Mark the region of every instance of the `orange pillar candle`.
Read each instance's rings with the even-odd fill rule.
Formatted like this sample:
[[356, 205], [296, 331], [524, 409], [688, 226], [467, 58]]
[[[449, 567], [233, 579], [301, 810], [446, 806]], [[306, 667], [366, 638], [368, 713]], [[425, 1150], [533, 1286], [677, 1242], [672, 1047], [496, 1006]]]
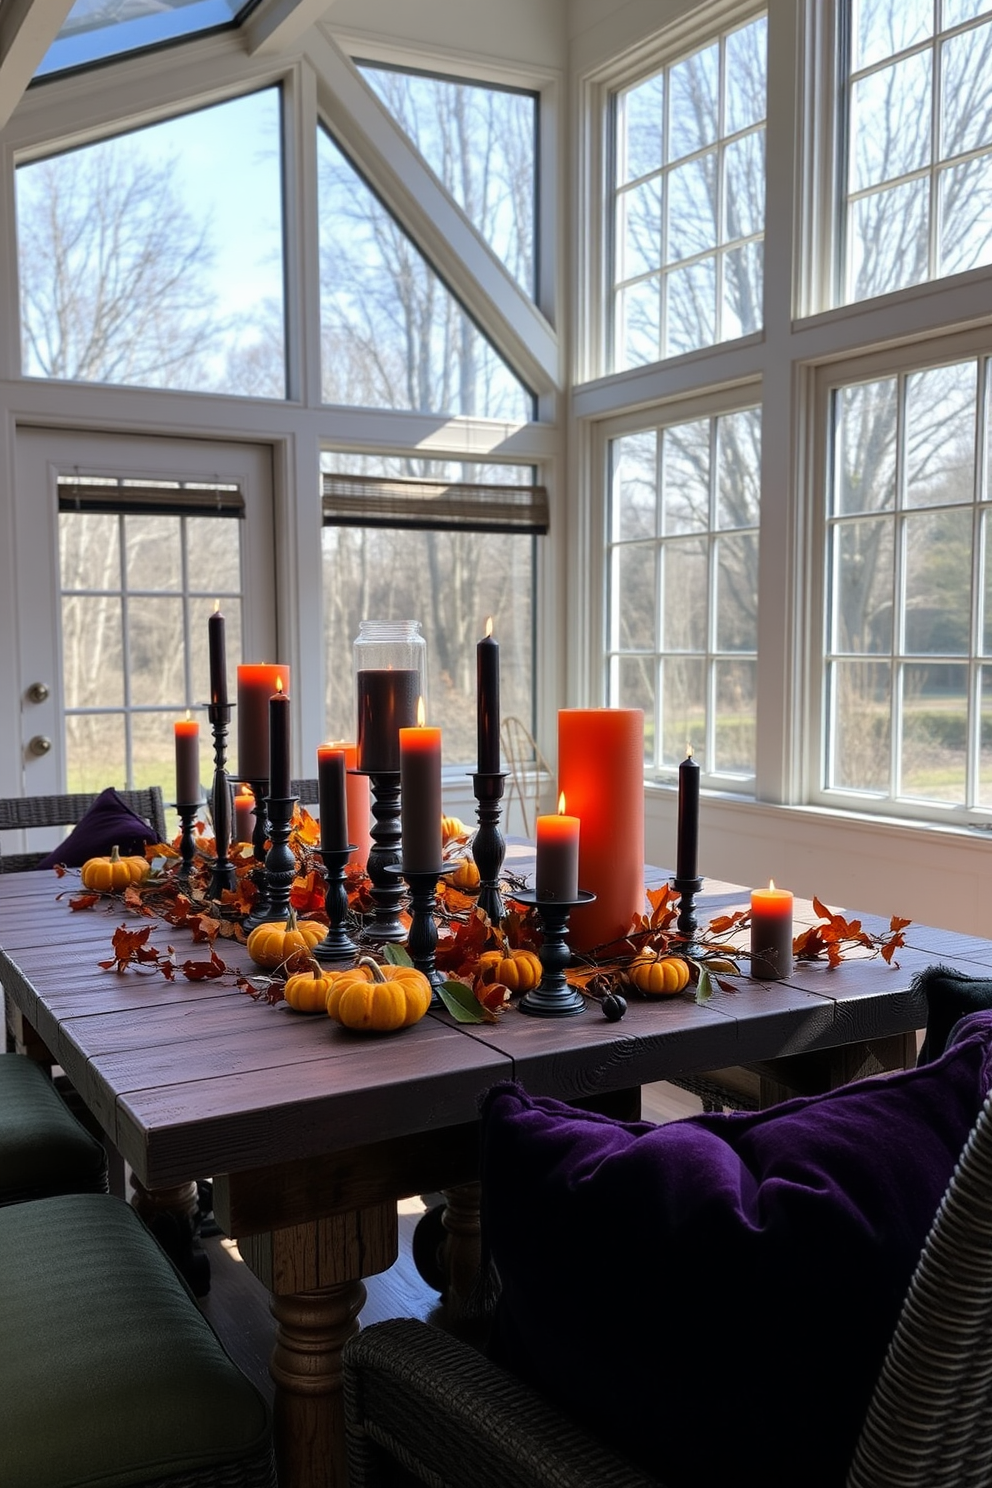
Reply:
[[290, 670], [286, 665], [246, 664], [237, 667], [238, 778], [249, 781], [267, 781], [269, 772], [269, 702], [280, 681], [284, 692], [288, 694], [290, 687]]
[[188, 712], [186, 719], [175, 721], [176, 805], [190, 805], [199, 803], [202, 797], [199, 776], [199, 723], [191, 719]]
[[442, 865], [441, 821], [442, 811], [441, 760], [441, 728], [424, 726], [424, 706], [420, 698], [417, 711], [418, 723], [417, 727], [402, 727], [398, 730], [401, 795], [401, 839], [402, 867], [404, 875], [439, 871]]
[[563, 792], [559, 798], [559, 814], [539, 816], [536, 823], [536, 848], [535, 895], [540, 900], [574, 903], [578, 897], [580, 826], [579, 817], [565, 814], [566, 797]]
[[635, 916], [644, 913], [644, 725], [642, 709], [563, 709], [558, 716], [558, 782], [567, 799], [569, 808], [580, 820], [579, 887], [596, 895], [596, 901], [573, 911], [570, 921], [570, 943], [578, 952], [613, 943], [625, 937]]
[[253, 837], [255, 822], [254, 814], [255, 806], [255, 796], [246, 784], [241, 784], [234, 797], [234, 841], [242, 843], [250, 843]]
[[750, 971], [752, 976], [764, 980], [778, 980], [790, 975], [793, 968], [793, 896], [791, 892], [777, 888], [771, 881], [767, 890], [757, 889], [751, 892], [751, 948]]

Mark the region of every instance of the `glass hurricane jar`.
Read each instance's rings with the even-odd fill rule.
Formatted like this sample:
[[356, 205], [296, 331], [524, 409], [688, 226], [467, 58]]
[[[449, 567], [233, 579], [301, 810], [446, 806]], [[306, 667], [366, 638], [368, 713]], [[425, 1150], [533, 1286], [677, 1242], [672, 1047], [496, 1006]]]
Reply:
[[419, 621], [366, 621], [360, 622], [358, 635], [354, 643], [354, 661], [356, 680], [358, 769], [370, 775], [399, 772], [399, 728], [417, 725], [418, 700], [422, 698], [426, 715], [426, 644]]

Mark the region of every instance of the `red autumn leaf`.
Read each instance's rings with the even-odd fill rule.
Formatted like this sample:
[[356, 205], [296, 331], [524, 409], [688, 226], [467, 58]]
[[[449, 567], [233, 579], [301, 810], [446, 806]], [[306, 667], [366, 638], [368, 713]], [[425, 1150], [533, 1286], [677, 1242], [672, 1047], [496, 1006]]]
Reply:
[[141, 892], [134, 884], [129, 884], [122, 895], [123, 904], [131, 911], [151, 918], [155, 917], [155, 911], [146, 904]]
[[489, 922], [484, 914], [477, 910], [465, 921], [457, 924], [453, 935], [439, 938], [435, 953], [435, 965], [440, 970], [458, 975], [471, 975], [482, 952], [486, 948], [489, 931]]
[[509, 1005], [511, 997], [510, 991], [504, 984], [496, 982], [479, 982], [474, 987], [475, 995], [480, 1004], [491, 1012], [501, 1012]]
[[71, 910], [76, 911], [90, 909], [99, 901], [101, 896], [97, 893], [81, 893], [71, 897], [68, 902]]
[[236, 986], [255, 1001], [263, 1000], [270, 1005], [274, 1005], [280, 1001], [284, 1000], [284, 982], [278, 979], [258, 975], [254, 976], [241, 976], [237, 977]]
[[711, 920], [708, 927], [711, 932], [718, 935], [724, 934], [732, 929], [748, 916], [749, 911], [740, 910], [728, 915], [718, 916]]
[[191, 981], [196, 981], [208, 979], [215, 979], [223, 975], [227, 969], [226, 963], [213, 951], [208, 961], [196, 961], [189, 959], [182, 963], [179, 969], [186, 978]]
[[194, 943], [200, 943], [205, 942], [212, 943], [220, 929], [221, 921], [206, 913], [201, 913], [189, 916], [188, 923], [192, 930]]
[[895, 916], [891, 916], [889, 929], [893, 932], [900, 932], [912, 923], [911, 919]]
[[158, 960], [158, 952], [145, 945], [151, 932], [151, 925], [136, 931], [130, 931], [123, 925], [115, 931], [112, 941], [114, 956], [112, 960], [98, 963], [105, 969], [114, 969], [119, 974], [123, 974], [131, 963], [145, 963]]

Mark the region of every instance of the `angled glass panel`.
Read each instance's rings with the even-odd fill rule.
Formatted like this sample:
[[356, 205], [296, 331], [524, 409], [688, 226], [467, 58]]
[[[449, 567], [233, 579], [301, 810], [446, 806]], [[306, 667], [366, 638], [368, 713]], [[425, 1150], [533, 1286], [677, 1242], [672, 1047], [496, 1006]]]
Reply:
[[35, 74], [39, 78], [91, 65], [119, 55], [160, 45], [200, 33], [233, 25], [252, 9], [255, 1], [227, 0], [77, 0]]
[[43, 378], [282, 398], [285, 394], [280, 93], [272, 88], [19, 167], [15, 173], [23, 374]]
[[360, 64], [363, 76], [441, 182], [527, 294], [534, 296], [536, 253], [537, 97], [532, 93]]
[[322, 395], [325, 403], [495, 418], [518, 424], [531, 420], [534, 398], [514, 376], [392, 216], [369, 189], [323, 128], [318, 130], [318, 185], [321, 309]]

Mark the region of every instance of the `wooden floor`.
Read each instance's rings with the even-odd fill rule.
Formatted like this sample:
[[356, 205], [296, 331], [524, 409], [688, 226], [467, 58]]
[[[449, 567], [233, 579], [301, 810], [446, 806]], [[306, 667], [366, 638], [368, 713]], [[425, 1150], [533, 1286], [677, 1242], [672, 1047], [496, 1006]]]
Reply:
[[[270, 1400], [272, 1389], [268, 1366], [276, 1326], [268, 1310], [268, 1292], [241, 1261], [235, 1242], [215, 1236], [201, 1242], [211, 1261], [211, 1291], [200, 1303], [231, 1356]], [[411, 1199], [400, 1203], [400, 1256], [390, 1271], [366, 1279], [368, 1299], [362, 1314], [363, 1325], [399, 1316], [418, 1317], [444, 1327], [447, 1322], [438, 1296], [420, 1277], [410, 1256], [413, 1230], [425, 1207], [420, 1200]], [[700, 1102], [693, 1096], [665, 1082], [642, 1088], [642, 1111], [645, 1118], [659, 1123], [701, 1111]]]

